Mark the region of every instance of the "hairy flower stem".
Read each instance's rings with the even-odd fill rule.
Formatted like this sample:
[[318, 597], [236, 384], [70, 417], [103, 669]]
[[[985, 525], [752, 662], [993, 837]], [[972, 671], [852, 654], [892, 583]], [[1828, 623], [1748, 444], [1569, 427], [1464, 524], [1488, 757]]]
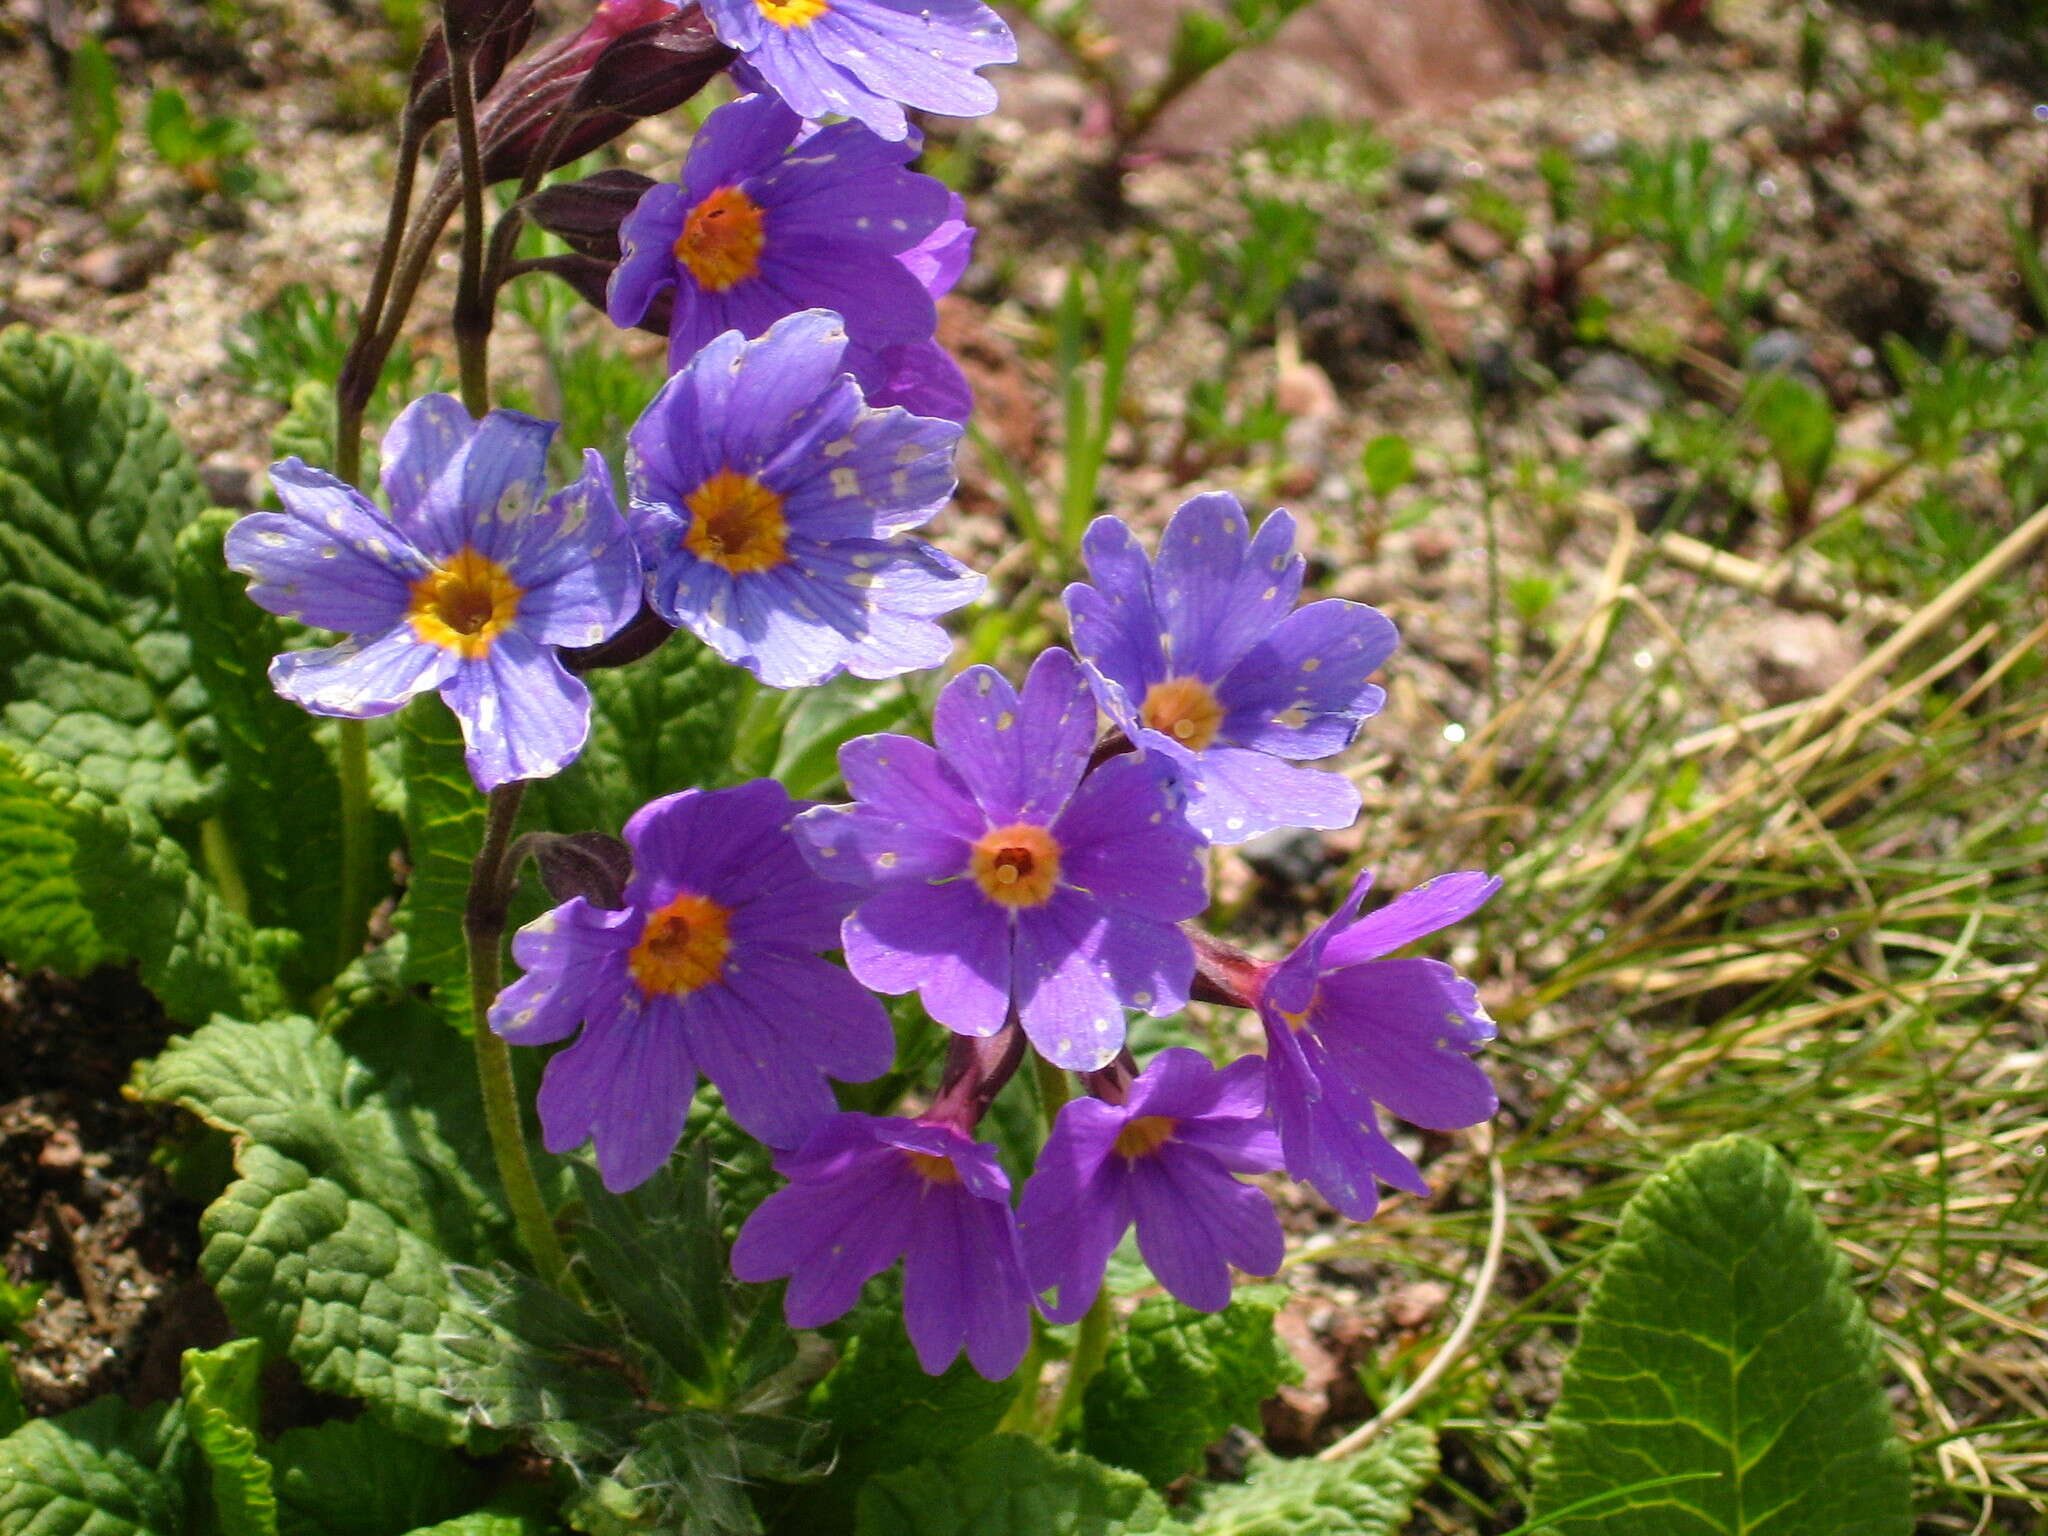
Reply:
[[540, 1192], [528, 1154], [508, 1046], [489, 1027], [488, 1012], [500, 989], [502, 944], [516, 868], [509, 855], [513, 830], [526, 782], [513, 780], [490, 793], [484, 839], [473, 866], [464, 920], [474, 1046], [482, 1100], [497, 1169], [523, 1245], [545, 1282], [580, 1301], [566, 1255]]
[[453, 318], [463, 403], [473, 417], [481, 419], [489, 409], [488, 346], [491, 326], [490, 301], [484, 290], [484, 260], [486, 240], [485, 190], [472, 65], [475, 53], [473, 45], [455, 46], [451, 27], [449, 76], [460, 167], [463, 216], [459, 278]]
[[1081, 1417], [1087, 1386], [1105, 1362], [1110, 1342], [1112, 1319], [1110, 1299], [1106, 1286], [1100, 1290], [1080, 1322], [1071, 1365], [1057, 1403], [1039, 1438], [1052, 1442], [1070, 1426], [1077, 1426]]
[[367, 723], [360, 720], [337, 720], [339, 797], [341, 806], [339, 918], [337, 937], [337, 971], [347, 967], [362, 951], [372, 902], [372, 813], [369, 795], [370, 782]]

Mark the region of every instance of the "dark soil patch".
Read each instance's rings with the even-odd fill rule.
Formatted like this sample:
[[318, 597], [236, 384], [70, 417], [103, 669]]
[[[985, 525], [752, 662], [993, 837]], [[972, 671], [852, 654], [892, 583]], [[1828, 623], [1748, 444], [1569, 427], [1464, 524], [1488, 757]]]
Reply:
[[149, 1398], [174, 1391], [178, 1349], [226, 1337], [225, 1322], [208, 1288], [196, 1277], [198, 1206], [180, 1198], [151, 1155], [178, 1123], [174, 1112], [134, 1102], [121, 1093], [135, 1059], [159, 1051], [173, 1028], [131, 972], [107, 969], [78, 982], [0, 970], [0, 1050], [8, 1061], [6, 1100], [0, 1103], [0, 1229], [7, 1234], [0, 1260], [9, 1282], [47, 1285], [40, 1307], [13, 1351], [26, 1405], [33, 1415], [66, 1411], [108, 1391]]

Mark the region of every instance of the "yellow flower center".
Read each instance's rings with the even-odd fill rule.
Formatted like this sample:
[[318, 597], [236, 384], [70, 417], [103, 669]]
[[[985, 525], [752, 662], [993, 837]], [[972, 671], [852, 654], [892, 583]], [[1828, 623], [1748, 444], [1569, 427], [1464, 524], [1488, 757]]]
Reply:
[[683, 543], [696, 556], [736, 574], [766, 571], [785, 563], [788, 526], [781, 497], [755, 479], [722, 469], [684, 498], [691, 518]]
[[729, 947], [728, 930], [729, 909], [707, 898], [684, 892], [650, 915], [640, 938], [629, 954], [629, 970], [645, 995], [667, 993], [681, 998], [720, 978]]
[[746, 193], [735, 187], [722, 187], [705, 197], [688, 215], [673, 248], [674, 255], [691, 273], [702, 289], [720, 293], [757, 274], [766, 237], [763, 211]]
[[417, 636], [423, 641], [456, 651], [473, 660], [486, 655], [495, 636], [512, 625], [524, 593], [504, 567], [467, 545], [446, 563], [412, 582], [407, 616]]
[[1203, 750], [1216, 738], [1226, 711], [1206, 683], [1191, 676], [1182, 676], [1156, 683], [1148, 689], [1140, 709], [1140, 716], [1144, 725], [1174, 739], [1193, 751]]
[[942, 1156], [906, 1150], [903, 1155], [914, 1173], [930, 1183], [937, 1185], [954, 1185], [960, 1182], [959, 1172], [951, 1160]]
[[971, 873], [983, 893], [1004, 906], [1035, 907], [1048, 902], [1057, 883], [1060, 864], [1059, 845], [1044, 827], [1021, 823], [991, 831], [976, 842], [971, 855]]
[[1134, 1159], [1152, 1154], [1171, 1139], [1177, 1123], [1173, 1118], [1161, 1116], [1141, 1116], [1129, 1121], [1115, 1139], [1114, 1152], [1128, 1159]]
[[757, 8], [768, 21], [786, 30], [807, 27], [831, 9], [825, 0], [755, 0]]

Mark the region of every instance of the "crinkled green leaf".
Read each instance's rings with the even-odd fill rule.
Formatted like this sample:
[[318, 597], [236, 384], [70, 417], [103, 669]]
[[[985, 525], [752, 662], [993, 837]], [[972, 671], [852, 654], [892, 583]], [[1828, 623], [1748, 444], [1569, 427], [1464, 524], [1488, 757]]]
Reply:
[[626, 667], [599, 670], [584, 675], [592, 696], [591, 736], [577, 762], [559, 776], [535, 786], [534, 806], [552, 829], [620, 831], [627, 817], [650, 799], [692, 787], [712, 787], [734, 781], [734, 740], [754, 685], [747, 673], [726, 663], [688, 633], [678, 633], [649, 656]]
[[1143, 1301], [1118, 1333], [1102, 1368], [1089, 1384], [1084, 1398], [1082, 1445], [1090, 1454], [1161, 1484], [1202, 1467], [1204, 1449], [1235, 1425], [1257, 1426], [1260, 1403], [1294, 1375], [1295, 1366], [1274, 1332], [1275, 1295], [1256, 1287], [1239, 1290], [1225, 1312], [1204, 1315], [1160, 1296]]
[[71, 817], [24, 768], [14, 753], [0, 750], [0, 952], [22, 967], [49, 967], [76, 976], [118, 956], [118, 951], [102, 939], [72, 869], [77, 847], [71, 832]]
[[281, 1536], [397, 1536], [461, 1516], [483, 1497], [485, 1480], [475, 1468], [448, 1452], [398, 1434], [369, 1418], [289, 1430], [273, 1443]]
[[344, 1185], [265, 1145], [247, 1145], [236, 1161], [241, 1178], [202, 1217], [202, 1269], [234, 1323], [290, 1357], [314, 1389], [362, 1398], [390, 1424], [409, 1435], [441, 1444], [465, 1443], [471, 1435], [463, 1413], [439, 1391], [446, 1355], [438, 1338], [450, 1301], [443, 1257], [429, 1243]]
[[980, 1441], [959, 1455], [929, 1461], [872, 1479], [859, 1493], [856, 1529], [860, 1536], [1124, 1536], [1128, 1533], [1168, 1532], [1180, 1529], [1143, 1479], [1076, 1453], [1053, 1453], [1030, 1439], [1005, 1434]]
[[482, 1509], [472, 1511], [435, 1524], [416, 1528], [404, 1536], [554, 1536], [560, 1527], [538, 1500], [518, 1501], [502, 1499]]
[[1415, 1499], [1437, 1472], [1435, 1435], [1421, 1425], [1397, 1425], [1359, 1453], [1336, 1463], [1255, 1455], [1243, 1482], [1197, 1485], [1198, 1511], [1192, 1519], [1197, 1536], [1397, 1536], [1405, 1527]]
[[352, 1021], [340, 1039], [323, 1035], [305, 1018], [285, 1018], [258, 1025], [219, 1019], [137, 1070], [144, 1096], [179, 1103], [237, 1137], [237, 1181], [202, 1217], [203, 1267], [236, 1325], [292, 1358], [315, 1388], [363, 1397], [399, 1430], [448, 1444], [472, 1437], [463, 1412], [438, 1389], [449, 1358], [438, 1337], [452, 1305], [446, 1261], [492, 1258], [511, 1246], [505, 1218], [487, 1183], [491, 1166], [473, 1104], [473, 1085], [456, 1086], [460, 1042], [437, 1027], [416, 1027], [410, 1040]]
[[405, 797], [404, 828], [411, 871], [396, 923], [407, 939], [405, 980], [429, 984], [443, 1016], [466, 1034], [471, 1028], [463, 919], [472, 867], [482, 842], [487, 809], [464, 764], [461, 730], [456, 718], [436, 696], [418, 698], [405, 709], [400, 720]]
[[35, 749], [68, 766], [94, 795], [176, 821], [196, 814], [206, 795], [204, 751], [188, 737], [205, 704], [191, 673], [189, 646], [176, 620], [171, 575], [173, 538], [204, 504], [195, 468], [163, 414], [110, 347], [18, 326], [0, 332], [0, 740]]
[[221, 809], [248, 892], [253, 921], [294, 931], [303, 940], [291, 978], [302, 995], [329, 981], [338, 940], [341, 830], [338, 774], [315, 734], [314, 718], [276, 694], [268, 679], [269, 661], [287, 645], [284, 626], [248, 599], [245, 580], [226, 569], [221, 543], [237, 515], [216, 509], [183, 530], [175, 542], [174, 575], [179, 616], [192, 645], [192, 665], [211, 707], [226, 790]]
[[1705, 1472], [1715, 1476], [1642, 1492], [1553, 1523], [1559, 1536], [1903, 1536], [1913, 1528], [1908, 1472], [1879, 1377], [1876, 1339], [1836, 1250], [1779, 1156], [1757, 1140], [1733, 1135], [1690, 1150], [1657, 1174], [1629, 1201], [1589, 1302], [1552, 1419], [1553, 1453], [1540, 1478], [1534, 1503], [1540, 1514], [1656, 1477]]
[[109, 1396], [63, 1416], [33, 1421], [0, 1441], [0, 1536], [183, 1536], [185, 1525], [184, 1473], [189, 1453], [182, 1407], [170, 1403], [139, 1412]]
[[270, 1463], [263, 1454], [258, 1435], [259, 1374], [263, 1361], [262, 1343], [254, 1339], [237, 1339], [213, 1351], [186, 1350], [181, 1359], [182, 1395], [191, 1436], [205, 1463], [215, 1517], [221, 1536], [278, 1536], [278, 1507]]
[[[58, 815], [70, 842], [70, 879], [42, 889], [62, 893], [66, 904], [71, 890], [99, 936], [102, 957], [129, 956], [138, 960], [142, 977], [174, 1020], [198, 1022], [217, 1012], [261, 1013], [279, 1006], [281, 993], [273, 958], [281, 946], [274, 931], [259, 933], [225, 904], [212, 885], [199, 875], [181, 846], [163, 834], [149, 814], [131, 805], [106, 801], [82, 786], [71, 770], [53, 760], [0, 743], [0, 780], [10, 798], [39, 795], [45, 807], [34, 824], [44, 860], [54, 858]], [[64, 904], [60, 931], [75, 932], [75, 918]], [[0, 932], [12, 935], [11, 920]]]

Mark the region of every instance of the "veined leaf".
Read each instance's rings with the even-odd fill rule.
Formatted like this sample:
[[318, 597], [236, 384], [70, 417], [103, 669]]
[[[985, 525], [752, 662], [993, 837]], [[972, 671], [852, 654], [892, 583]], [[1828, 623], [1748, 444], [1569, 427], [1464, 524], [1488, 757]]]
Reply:
[[0, 739], [36, 749], [69, 767], [95, 795], [175, 821], [196, 815], [205, 797], [204, 760], [188, 736], [205, 703], [191, 675], [189, 645], [176, 621], [171, 574], [174, 536], [204, 505], [196, 470], [162, 413], [109, 347], [79, 338], [41, 334], [19, 325], [0, 332]]
[[226, 905], [214, 888], [197, 873], [180, 845], [162, 833], [150, 815], [130, 805], [107, 802], [81, 785], [68, 767], [0, 742], [0, 808], [13, 812], [0, 835], [0, 847], [21, 848], [32, 860], [0, 877], [0, 884], [16, 882], [33, 903], [29, 910], [0, 917], [0, 941], [19, 963], [42, 963], [134, 957], [143, 977], [173, 1019], [200, 1021], [215, 1013], [265, 1012], [282, 1000], [272, 958], [283, 935], [259, 933]]
[[226, 792], [221, 808], [248, 892], [253, 921], [297, 932], [303, 940], [291, 975], [301, 995], [329, 981], [338, 938], [341, 835], [338, 774], [316, 737], [313, 718], [275, 693], [266, 676], [270, 660], [287, 645], [284, 627], [247, 598], [244, 579], [226, 569], [221, 544], [237, 515], [215, 509], [184, 529], [175, 541], [174, 574], [178, 613], [192, 646], [192, 665], [212, 709]]
[[1676, 1158], [1629, 1201], [1590, 1300], [1551, 1423], [1555, 1444], [1533, 1501], [1539, 1514], [1661, 1475], [1708, 1473], [1714, 1476], [1644, 1491], [1542, 1527], [1565, 1536], [1904, 1536], [1913, 1526], [1906, 1457], [1896, 1438], [1878, 1373], [1876, 1339], [1838, 1253], [1778, 1155], [1754, 1139], [1731, 1135]]
[[447, 1452], [402, 1436], [367, 1417], [287, 1431], [272, 1444], [270, 1455], [275, 1466], [281, 1536], [390, 1536], [458, 1518], [483, 1496], [484, 1479], [473, 1467]]
[[1201, 1468], [1204, 1448], [1235, 1425], [1258, 1425], [1260, 1403], [1296, 1370], [1272, 1329], [1276, 1293], [1258, 1288], [1241, 1289], [1224, 1312], [1206, 1315], [1159, 1296], [1143, 1301], [1117, 1336], [1100, 1371], [1088, 1384], [1083, 1407], [1083, 1447], [1092, 1455], [1161, 1484]]
[[1243, 1482], [1200, 1484], [1195, 1492], [1201, 1503], [1192, 1524], [1197, 1536], [1397, 1536], [1405, 1527], [1416, 1497], [1435, 1475], [1438, 1463], [1434, 1436], [1428, 1429], [1410, 1423], [1396, 1426], [1361, 1452], [1338, 1463], [1255, 1455]]
[[110, 1396], [58, 1417], [33, 1421], [0, 1441], [0, 1536], [184, 1536], [184, 1470], [189, 1453], [182, 1408], [174, 1403], [139, 1412]]
[[278, 1536], [278, 1509], [270, 1465], [261, 1448], [256, 1428], [259, 1408], [258, 1376], [262, 1363], [262, 1345], [255, 1339], [237, 1339], [213, 1351], [186, 1350], [181, 1361], [183, 1400], [191, 1435], [207, 1466], [215, 1516], [222, 1536]]
[[1026, 1438], [1005, 1434], [983, 1440], [959, 1456], [926, 1462], [872, 1479], [859, 1493], [857, 1536], [1125, 1536], [1181, 1529], [1143, 1479], [1075, 1453], [1057, 1454]]
[[405, 802], [404, 824], [411, 871], [397, 923], [407, 940], [405, 980], [428, 984], [443, 1015], [465, 1034], [471, 1029], [463, 918], [473, 863], [480, 848], [486, 820], [485, 801], [474, 786], [464, 762], [460, 726], [452, 713], [437, 697], [415, 699], [400, 718]]
[[451, 1358], [439, 1337], [452, 1307], [447, 1261], [490, 1259], [512, 1246], [501, 1205], [484, 1182], [491, 1168], [470, 1087], [452, 1070], [460, 1042], [437, 1029], [402, 1038], [372, 1017], [352, 1021], [337, 1040], [302, 1018], [285, 1018], [257, 1026], [224, 1019], [178, 1041], [136, 1075], [143, 1096], [179, 1103], [237, 1137], [236, 1181], [202, 1218], [202, 1267], [236, 1324], [293, 1360], [315, 1388], [363, 1397], [396, 1429], [444, 1444], [462, 1444], [474, 1435], [461, 1410], [439, 1388]]

